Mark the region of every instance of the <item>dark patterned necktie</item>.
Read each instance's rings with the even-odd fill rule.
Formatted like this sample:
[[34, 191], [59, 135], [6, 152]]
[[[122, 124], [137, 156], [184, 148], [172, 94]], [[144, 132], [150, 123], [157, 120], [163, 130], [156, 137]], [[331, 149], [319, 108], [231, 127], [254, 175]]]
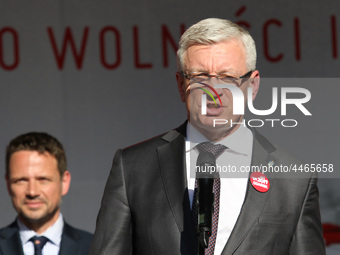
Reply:
[[44, 246], [48, 240], [49, 239], [43, 236], [35, 236], [31, 238], [30, 241], [32, 241], [34, 245], [34, 249], [35, 253], [33, 254], [38, 255], [42, 255], [42, 250]]
[[[215, 246], [218, 227], [219, 209], [220, 187], [220, 178], [215, 178], [213, 187], [214, 199], [214, 211], [212, 219], [212, 233], [210, 237], [208, 246], [205, 250], [205, 255], [213, 255], [214, 253]], [[215, 156], [216, 160], [227, 148], [226, 146], [219, 144], [214, 144], [210, 142], [205, 142], [197, 145], [196, 147], [199, 153], [204, 152], [209, 152]], [[198, 224], [196, 204], [197, 188], [197, 178], [195, 184], [195, 190], [194, 194], [192, 208], [192, 212], [194, 221], [195, 235], [197, 232], [197, 224]]]

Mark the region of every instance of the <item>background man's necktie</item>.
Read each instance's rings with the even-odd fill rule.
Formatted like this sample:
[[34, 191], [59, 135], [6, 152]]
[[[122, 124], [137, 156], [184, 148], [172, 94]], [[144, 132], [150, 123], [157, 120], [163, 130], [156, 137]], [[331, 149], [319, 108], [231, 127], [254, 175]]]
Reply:
[[34, 245], [35, 255], [42, 255], [42, 250], [44, 246], [48, 240], [49, 239], [43, 236], [35, 236], [31, 238], [30, 241], [32, 241]]
[[[213, 189], [214, 197], [214, 211], [212, 219], [212, 233], [209, 239], [209, 244], [205, 251], [205, 255], [213, 255], [215, 246], [218, 227], [219, 209], [220, 187], [220, 178], [215, 178], [214, 183]], [[196, 147], [199, 153], [208, 152], [212, 153], [216, 159], [228, 148], [226, 146], [219, 144], [214, 144], [210, 142], [205, 142], [197, 145]], [[195, 189], [193, 201], [192, 210], [194, 222], [195, 234], [197, 233], [197, 225], [198, 223], [196, 206], [197, 186], [197, 178], [195, 184]]]

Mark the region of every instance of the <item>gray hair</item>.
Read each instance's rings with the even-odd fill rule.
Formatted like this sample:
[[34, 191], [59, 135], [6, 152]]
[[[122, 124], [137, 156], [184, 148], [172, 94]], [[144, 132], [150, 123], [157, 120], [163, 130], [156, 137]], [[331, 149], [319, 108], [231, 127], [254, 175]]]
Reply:
[[188, 48], [195, 45], [208, 45], [215, 44], [220, 42], [227, 41], [235, 39], [239, 41], [243, 44], [245, 50], [246, 58], [246, 63], [248, 71], [255, 70], [256, 66], [256, 50], [255, 43], [249, 32], [244, 29], [238, 25], [228, 20], [221, 19], [215, 18], [209, 18], [201, 21], [189, 27], [181, 37], [179, 44], [179, 48], [177, 52], [177, 57], [178, 71], [181, 72], [185, 71], [185, 54]]

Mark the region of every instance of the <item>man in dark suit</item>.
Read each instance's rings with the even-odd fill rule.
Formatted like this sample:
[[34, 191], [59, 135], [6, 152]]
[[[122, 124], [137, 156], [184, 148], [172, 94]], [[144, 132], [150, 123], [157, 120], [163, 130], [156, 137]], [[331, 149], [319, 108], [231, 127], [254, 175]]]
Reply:
[[48, 134], [44, 133], [33, 132], [18, 136], [9, 143], [6, 153], [6, 179], [8, 191], [11, 197], [13, 205], [18, 214], [16, 221], [6, 227], [0, 229], [0, 255], [22, 255], [27, 254], [58, 255], [87, 255], [90, 243], [92, 239], [92, 234], [72, 227], [64, 221], [63, 217], [60, 211], [61, 198], [68, 193], [71, 180], [70, 172], [66, 170], [67, 168], [65, 152], [60, 142], [55, 138]]
[[[90, 250], [90, 255], [119, 254], [142, 254], [168, 255], [183, 254], [198, 255], [197, 225], [194, 207], [198, 206], [196, 198], [195, 164], [202, 152], [201, 147], [206, 144], [213, 148], [209, 152], [214, 154], [217, 165], [236, 169], [235, 174], [231, 171], [214, 179], [214, 206], [213, 225], [208, 248], [203, 250], [204, 254], [245, 254], [278, 255], [282, 254], [317, 255], [325, 254], [320, 217], [318, 200], [317, 177], [310, 172], [287, 176], [283, 173], [277, 172], [262, 174], [260, 166], [284, 166], [301, 164], [298, 160], [270, 142], [256, 131], [245, 126], [242, 114], [233, 114], [233, 97], [230, 91], [237, 89], [241, 91], [246, 102], [248, 88], [251, 88], [251, 98], [255, 99], [259, 86], [259, 73], [256, 69], [256, 55], [255, 44], [249, 33], [237, 25], [227, 20], [215, 19], [206, 19], [192, 26], [182, 35], [177, 53], [178, 63], [177, 82], [182, 101], [186, 104], [189, 119], [182, 126], [167, 133], [130, 147], [117, 151], [105, 189], [100, 210], [98, 216], [95, 234]], [[244, 175], [242, 169], [258, 169], [260, 177]], [[227, 89], [217, 85], [226, 83], [236, 86]], [[221, 125], [215, 125], [216, 119], [229, 121]], [[263, 183], [260, 189], [256, 180]], [[204, 103], [202, 94], [207, 96]]]

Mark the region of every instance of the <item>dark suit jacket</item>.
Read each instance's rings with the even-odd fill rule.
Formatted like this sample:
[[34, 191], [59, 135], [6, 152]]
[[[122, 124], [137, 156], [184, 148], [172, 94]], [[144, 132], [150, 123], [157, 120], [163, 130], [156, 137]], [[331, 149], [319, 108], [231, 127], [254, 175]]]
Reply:
[[[63, 231], [62, 236], [61, 245], [59, 253], [61, 255], [87, 255], [89, 248], [93, 235], [85, 231], [74, 228], [65, 222]], [[0, 255], [24, 255], [22, 247], [19, 233], [19, 229], [15, 221], [14, 223], [4, 228], [0, 229]]]
[[[166, 134], [122, 150], [118, 150], [114, 158], [112, 168], [105, 189], [100, 210], [98, 216], [95, 234], [90, 250], [90, 255], [126, 255], [130, 254], [145, 255], [175, 255], [180, 254], [197, 255], [197, 241], [194, 234], [188, 196], [185, 166], [185, 124], [181, 127]], [[301, 178], [277, 178], [281, 174], [267, 174], [271, 186], [268, 192], [262, 193], [256, 191], [248, 182], [246, 197], [236, 224], [222, 254], [267, 255], [293, 254], [300, 255], [320, 255], [325, 254], [319, 210], [318, 200], [317, 177], [308, 173]], [[254, 137], [252, 161], [252, 165], [268, 165], [269, 160], [282, 165], [300, 163], [275, 147], [266, 139], [257, 132], [253, 131]]]

